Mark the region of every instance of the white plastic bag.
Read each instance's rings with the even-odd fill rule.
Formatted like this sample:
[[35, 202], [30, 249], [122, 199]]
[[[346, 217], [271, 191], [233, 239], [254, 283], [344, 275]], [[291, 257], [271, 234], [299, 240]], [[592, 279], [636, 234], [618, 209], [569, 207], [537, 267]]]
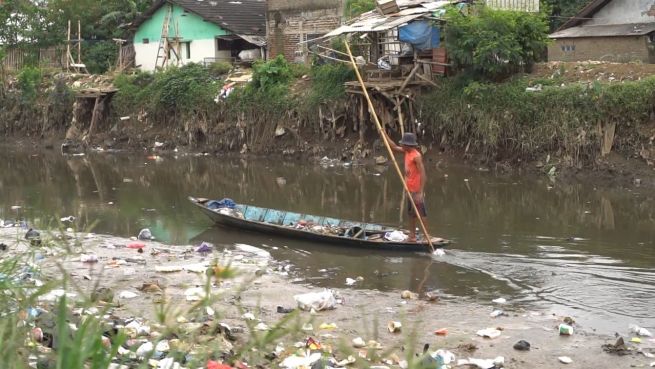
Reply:
[[321, 292], [315, 292], [298, 295], [294, 296], [299, 308], [306, 311], [314, 310], [317, 311], [334, 309], [336, 306], [336, 298], [331, 290], [326, 289]]

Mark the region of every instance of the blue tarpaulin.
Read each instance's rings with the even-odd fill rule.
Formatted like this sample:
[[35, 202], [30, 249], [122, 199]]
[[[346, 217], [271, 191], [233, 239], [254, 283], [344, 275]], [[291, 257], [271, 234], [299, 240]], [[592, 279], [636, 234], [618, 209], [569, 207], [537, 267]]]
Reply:
[[419, 50], [426, 50], [439, 47], [440, 43], [440, 29], [433, 26], [429, 21], [415, 21], [399, 28], [399, 39], [400, 41], [409, 43]]

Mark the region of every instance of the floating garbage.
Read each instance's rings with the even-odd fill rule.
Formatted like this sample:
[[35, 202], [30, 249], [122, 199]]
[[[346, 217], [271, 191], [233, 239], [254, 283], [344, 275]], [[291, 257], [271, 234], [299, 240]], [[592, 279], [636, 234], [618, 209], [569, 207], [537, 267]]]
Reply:
[[139, 295], [135, 293], [130, 291], [121, 291], [118, 297], [121, 299], [130, 299], [134, 298], [138, 296]]
[[477, 331], [477, 335], [482, 337], [491, 339], [499, 337], [502, 333], [501, 331], [495, 328], [488, 328], [481, 330]]
[[70, 223], [74, 222], [76, 218], [73, 216], [67, 216], [69, 217], [64, 217], [60, 218], [60, 221], [63, 223]]
[[472, 358], [459, 360], [457, 363], [457, 366], [472, 365], [476, 366], [481, 369], [489, 369], [502, 367], [504, 364], [504, 357], [500, 356], [493, 359], [480, 359]]
[[322, 356], [321, 352], [312, 353], [308, 350], [306, 355], [302, 356], [294, 355], [288, 357], [279, 365], [283, 368], [290, 369], [311, 368], [313, 364], [320, 360]]
[[402, 327], [402, 326], [401, 322], [396, 321], [392, 321], [388, 323], [388, 331], [391, 333], [398, 333], [401, 331]]
[[502, 310], [494, 310], [491, 314], [490, 312], [490, 317], [494, 318], [499, 317], [504, 315], [508, 315]]
[[82, 254], [80, 257], [80, 262], [85, 263], [97, 263], [98, 261], [98, 256], [94, 254]]
[[435, 334], [439, 336], [446, 336], [448, 333], [448, 329], [446, 328], [442, 328], [435, 330]]
[[569, 325], [565, 324], [560, 324], [558, 328], [560, 336], [561, 335], [573, 335], [573, 327]]
[[506, 304], [507, 302], [508, 301], [504, 298], [499, 298], [492, 300], [493, 303], [500, 304]]
[[561, 363], [565, 364], [569, 364], [573, 362], [573, 361], [570, 357], [564, 356], [560, 356], [562, 357], [558, 357], [558, 359]]
[[242, 251], [254, 254], [257, 256], [264, 258], [269, 258], [271, 257], [270, 253], [266, 251], [256, 247], [244, 244], [235, 244], [235, 248], [241, 251]]
[[200, 246], [196, 249], [196, 252], [203, 254], [209, 253], [213, 251], [214, 247], [214, 245], [210, 243], [206, 242], [202, 242]]
[[322, 323], [319, 327], [319, 329], [324, 330], [332, 330], [337, 329], [337, 325], [334, 323]]
[[321, 292], [315, 292], [297, 295], [294, 296], [294, 298], [297, 303], [299, 308], [306, 311], [314, 310], [317, 311], [335, 309], [337, 302], [333, 292], [330, 290], [326, 289]]
[[154, 240], [154, 236], [153, 238], [151, 231], [147, 228], [143, 228], [139, 233], [137, 237], [140, 240]]
[[152, 342], [147, 342], [140, 345], [136, 351], [136, 353], [137, 357], [142, 358], [144, 358], [154, 350], [154, 346]]
[[139, 242], [132, 242], [127, 245], [127, 248], [132, 249], [142, 249], [146, 247], [147, 246], [143, 243]]
[[205, 294], [205, 289], [201, 287], [193, 287], [195, 288], [190, 288], [186, 290], [185, 290], [184, 294], [187, 301], [199, 301], [207, 297], [206, 292]]
[[639, 326], [635, 324], [631, 324], [629, 327], [629, 328], [631, 332], [643, 337], [652, 337], [652, 334], [645, 328], [639, 327]]
[[241, 315], [242, 319], [252, 321], [256, 320], [256, 318], [253, 313], [248, 312], [246, 314], [245, 312], [242, 316]]
[[362, 348], [366, 346], [366, 344], [362, 338], [360, 337], [358, 337], [352, 340], [352, 344], [354, 348]]

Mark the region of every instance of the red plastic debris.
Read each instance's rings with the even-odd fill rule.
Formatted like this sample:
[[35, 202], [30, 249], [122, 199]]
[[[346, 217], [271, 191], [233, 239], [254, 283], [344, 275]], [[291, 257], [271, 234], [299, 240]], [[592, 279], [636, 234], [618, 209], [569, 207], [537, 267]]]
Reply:
[[210, 360], [207, 363], [207, 369], [235, 369], [230, 366], [225, 364]]
[[143, 243], [137, 242], [132, 242], [127, 245], [127, 248], [132, 249], [142, 249], [146, 247], [147, 246]]

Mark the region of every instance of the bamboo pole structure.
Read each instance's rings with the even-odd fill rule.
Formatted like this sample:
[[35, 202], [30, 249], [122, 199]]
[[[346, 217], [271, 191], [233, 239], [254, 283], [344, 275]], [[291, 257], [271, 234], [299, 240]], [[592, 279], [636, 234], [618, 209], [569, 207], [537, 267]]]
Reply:
[[348, 40], [344, 43], [358, 80], [362, 88], [363, 93], [368, 103], [369, 109], [379, 133], [383, 141], [396, 170], [403, 185], [404, 189], [408, 196], [410, 202], [419, 222], [422, 231], [427, 241], [432, 253], [434, 253], [435, 249], [429, 234], [414, 200], [408, 187], [402, 172], [393, 154], [393, 152], [385, 134], [367, 90], [351, 51]]

